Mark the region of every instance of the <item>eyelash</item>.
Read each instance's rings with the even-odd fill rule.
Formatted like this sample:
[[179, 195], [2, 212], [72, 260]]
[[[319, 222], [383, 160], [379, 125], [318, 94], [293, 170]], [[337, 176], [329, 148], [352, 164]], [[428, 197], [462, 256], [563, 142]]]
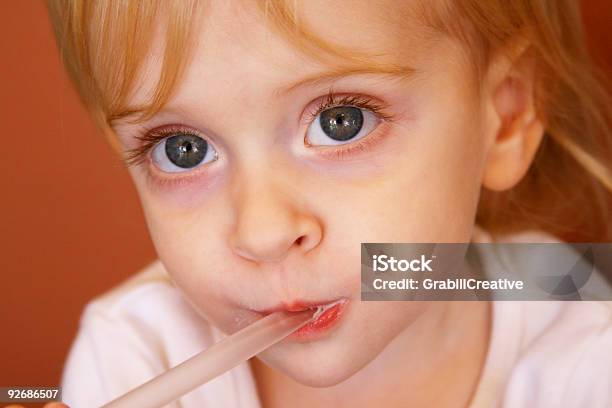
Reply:
[[126, 166], [135, 166], [143, 163], [146, 159], [146, 154], [158, 143], [165, 138], [173, 134], [179, 133], [193, 134], [191, 135], [200, 136], [193, 131], [185, 127], [178, 125], [172, 125], [161, 129], [145, 130], [147, 129], [141, 130], [142, 133], [134, 137], [140, 142], [138, 146], [125, 152], [125, 156], [123, 160]]
[[[395, 115], [387, 113], [388, 105], [377, 101], [364, 95], [348, 95], [339, 97], [331, 88], [325, 98], [322, 98], [318, 105], [308, 113], [306, 119], [302, 120], [304, 125], [309, 125], [316, 118], [318, 114], [328, 109], [340, 106], [352, 106], [368, 110], [377, 115], [382, 122], [392, 122]], [[179, 125], [172, 125], [163, 128], [150, 130], [144, 129], [135, 138], [139, 141], [139, 145], [135, 148], [126, 150], [123, 161], [127, 167], [134, 166], [142, 163], [146, 160], [148, 152], [158, 143], [170, 135], [178, 133], [183, 133], [193, 135], [200, 137], [198, 133], [186, 127]], [[378, 138], [367, 135], [355, 143], [348, 143], [346, 147], [317, 149], [324, 155], [332, 155], [339, 159], [356, 151], [366, 151]], [[308, 145], [305, 135], [304, 141]]]

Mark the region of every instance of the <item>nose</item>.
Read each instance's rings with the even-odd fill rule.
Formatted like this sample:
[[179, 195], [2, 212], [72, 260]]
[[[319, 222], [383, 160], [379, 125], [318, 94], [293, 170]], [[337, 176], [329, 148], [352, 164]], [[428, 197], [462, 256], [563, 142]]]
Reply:
[[304, 193], [296, 190], [294, 185], [286, 179], [282, 182], [274, 182], [261, 175], [258, 177], [250, 177], [242, 182], [239, 188], [234, 189], [235, 224], [230, 239], [230, 245], [236, 254], [251, 261], [260, 262], [280, 262], [291, 252], [307, 253], [319, 245], [322, 235], [322, 228], [318, 217], [304, 206], [304, 200], [299, 199]]

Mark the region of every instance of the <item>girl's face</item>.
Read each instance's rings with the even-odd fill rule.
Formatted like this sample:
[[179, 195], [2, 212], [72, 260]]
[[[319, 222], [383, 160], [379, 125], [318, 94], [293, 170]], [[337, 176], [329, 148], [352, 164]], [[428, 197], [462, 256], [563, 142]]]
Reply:
[[[196, 25], [198, 42], [179, 88], [162, 111], [145, 124], [147, 130], [168, 131], [167, 137], [147, 153], [152, 160], [130, 168], [158, 255], [182, 292], [200, 313], [225, 332], [232, 333], [273, 309], [347, 300], [338, 319], [328, 329], [300, 338], [288, 338], [264, 352], [261, 358], [303, 384], [330, 385], [347, 378], [376, 357], [386, 345], [421, 316], [431, 312], [431, 305], [415, 302], [360, 302], [360, 242], [467, 242], [471, 236], [489, 141], [489, 106], [478, 98], [468, 62], [455, 39], [427, 37], [426, 27], [395, 13], [398, 2], [331, 2], [326, 0], [302, 2], [300, 18], [309, 30], [348, 49], [376, 53], [375, 62], [408, 65], [415, 69], [404, 76], [365, 72], [327, 76], [340, 60], [320, 61], [302, 53], [269, 27], [254, 9], [230, 2], [208, 2], [204, 23]], [[141, 85], [133, 95], [133, 104], [144, 103], [156, 84], [163, 53], [163, 28], [159, 30]], [[139, 125], [118, 123], [114, 129], [126, 148], [135, 148], [143, 131]], [[332, 86], [337, 109], [316, 113]]]

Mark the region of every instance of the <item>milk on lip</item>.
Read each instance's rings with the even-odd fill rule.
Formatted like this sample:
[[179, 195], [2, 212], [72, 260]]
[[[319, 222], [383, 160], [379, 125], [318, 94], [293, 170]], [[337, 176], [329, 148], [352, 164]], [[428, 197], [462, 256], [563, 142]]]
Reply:
[[340, 300], [324, 305], [317, 306], [317, 309], [312, 318], [312, 321], [316, 321], [325, 311], [338, 304], [346, 303], [346, 299], [340, 299]]

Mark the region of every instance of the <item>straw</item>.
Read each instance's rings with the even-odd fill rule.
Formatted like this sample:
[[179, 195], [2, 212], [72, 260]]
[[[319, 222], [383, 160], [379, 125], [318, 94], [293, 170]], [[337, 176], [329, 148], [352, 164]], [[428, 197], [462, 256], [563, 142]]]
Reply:
[[186, 393], [218, 376], [257, 354], [284, 338], [308, 322], [317, 314], [315, 310], [307, 310], [299, 312], [290, 312], [282, 311], [273, 313], [263, 318], [216, 343], [212, 346], [167, 371], [108, 403], [100, 408], [153, 408], [160, 407], [173, 401]]

